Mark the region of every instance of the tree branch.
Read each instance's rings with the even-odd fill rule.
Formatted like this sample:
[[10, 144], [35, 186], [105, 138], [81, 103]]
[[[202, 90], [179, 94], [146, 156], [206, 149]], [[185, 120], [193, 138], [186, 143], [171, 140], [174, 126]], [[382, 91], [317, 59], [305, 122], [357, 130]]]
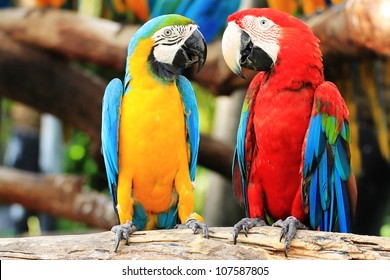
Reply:
[[388, 10], [384, 5], [388, 5], [388, 0], [382, 0], [373, 1], [367, 0], [348, 0], [339, 5], [334, 6], [320, 14], [310, 17], [306, 22], [321, 41], [320, 46], [323, 53], [325, 62], [327, 59], [337, 63], [340, 61], [334, 59], [340, 57], [357, 59], [375, 54], [381, 56], [385, 56], [390, 57], [390, 39], [388, 35], [390, 32], [390, 24], [387, 24]]
[[[233, 228], [210, 228], [210, 239], [205, 239], [201, 234], [193, 235], [191, 230], [158, 230], [137, 232], [130, 236], [130, 245], [126, 246], [121, 242], [118, 253], [113, 253], [115, 240], [114, 233], [110, 232], [104, 232], [92, 234], [14, 238], [0, 238], [0, 259], [66, 259], [102, 259], [106, 260], [117, 259], [127, 260], [131, 259], [146, 260], [155, 259], [214, 260], [237, 259], [254, 259], [285, 260], [283, 249], [283, 242], [279, 242], [280, 228], [268, 227], [250, 229], [247, 239], [243, 234], [240, 234], [237, 245], [233, 245], [231, 232]], [[390, 260], [390, 243], [388, 238], [350, 234], [346, 234], [299, 230], [292, 242], [288, 255], [288, 259], [308, 259], [373, 260], [380, 259]]]
[[130, 39], [139, 27], [134, 25], [127, 25], [123, 26], [118, 23], [103, 19], [84, 16], [70, 11], [49, 8], [45, 9], [14, 8], [0, 10], [0, 30], [7, 33], [11, 37], [19, 41], [61, 54], [66, 57], [72, 59], [91, 62], [106, 67], [122, 70], [125, 66], [126, 50]]
[[216, 140], [209, 136], [205, 135], [201, 135], [199, 150], [198, 163], [199, 164], [208, 168], [220, 174], [229, 179], [232, 177], [232, 162], [234, 151], [234, 147], [231, 146], [220, 141]]
[[25, 103], [41, 111], [51, 113], [57, 116], [64, 122], [87, 133], [92, 138], [97, 140], [92, 148], [95, 154], [100, 153], [100, 131], [101, 103], [106, 83], [102, 80], [87, 74], [83, 71], [71, 66], [65, 61], [58, 57], [45, 53], [41, 50], [32, 48], [15, 40], [10, 38], [2, 32], [0, 32], [0, 73], [0, 95]]
[[21, 203], [25, 208], [85, 223], [91, 226], [104, 229], [109, 229], [116, 224], [116, 219], [112, 203], [109, 197], [105, 194], [87, 190], [84, 186], [84, 180], [81, 176], [59, 175], [38, 175], [34, 173], [5, 168], [0, 168], [0, 201], [3, 203]]
[[[124, 70], [127, 53], [127, 47], [131, 38], [139, 27], [135, 25], [125, 25], [107, 20], [83, 16], [69, 11], [54, 9], [38, 10], [18, 8], [12, 9], [0, 10], [0, 31], [4, 31], [11, 38], [60, 54], [65, 57], [79, 61], [86, 61], [101, 66], [119, 70]], [[230, 85], [237, 87], [247, 84], [247, 80], [243, 80], [232, 73], [225, 65], [221, 55], [220, 46], [220, 41], [216, 41], [209, 47], [208, 58], [200, 75], [195, 75], [192, 70], [188, 73], [192, 79], [207, 87], [215, 94], [230, 94]]]
[[[56, 9], [36, 10], [18, 8], [0, 10], [0, 31], [4, 31], [13, 38], [57, 53], [79, 61], [87, 61], [106, 67], [123, 70], [125, 63], [128, 42], [139, 26], [129, 25], [123, 25], [107, 20], [87, 17], [71, 12]], [[337, 5], [320, 14], [310, 17], [306, 21], [321, 41], [321, 47], [325, 62], [329, 61], [338, 62], [335, 58], [360, 58], [375, 54], [390, 57], [390, 39], [388, 35], [390, 31], [390, 25], [384, 23], [386, 0], [371, 1], [367, 0], [350, 0], [343, 4]], [[215, 94], [230, 94], [234, 89], [247, 86], [254, 73], [249, 72], [245, 81], [229, 71], [224, 63], [220, 49], [220, 40], [209, 45], [208, 59], [202, 71], [197, 75], [192, 75], [191, 79], [205, 86]]]

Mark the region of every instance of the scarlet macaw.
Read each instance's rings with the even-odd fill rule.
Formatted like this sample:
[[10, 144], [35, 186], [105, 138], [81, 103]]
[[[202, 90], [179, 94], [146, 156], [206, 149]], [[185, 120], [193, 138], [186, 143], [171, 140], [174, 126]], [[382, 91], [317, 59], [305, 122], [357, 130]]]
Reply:
[[247, 217], [236, 224], [233, 230], [233, 238], [235, 243], [240, 230], [247, 232], [251, 227], [265, 225], [269, 220], [276, 221], [274, 225], [282, 227], [280, 240], [286, 235], [284, 249], [285, 255], [298, 228], [307, 228], [334, 231], [349, 232], [356, 205], [357, 194], [355, 178], [350, 168], [350, 133], [347, 107], [336, 86], [332, 83], [324, 80], [322, 58], [318, 39], [302, 21], [282, 11], [265, 8], [240, 11], [228, 16], [228, 26], [223, 34], [222, 45], [224, 58], [230, 69], [238, 75], [243, 76], [241, 67], [253, 70], [260, 71], [251, 82], [244, 101], [237, 137], [237, 143], [233, 163], [234, 190], [236, 198], [244, 205]]
[[103, 100], [102, 125], [102, 149], [113, 202], [119, 224], [111, 229], [116, 233], [117, 238], [115, 251], [117, 250], [120, 240], [125, 239], [127, 245], [129, 235], [136, 230], [153, 229], [157, 228], [166, 229], [174, 228], [178, 221], [193, 229], [194, 233], [200, 228], [208, 238], [208, 231], [201, 216], [194, 212], [194, 198], [193, 189], [199, 142], [199, 124], [196, 97], [190, 82], [183, 76], [179, 75], [179, 70], [198, 63], [198, 70], [202, 69], [206, 56], [206, 43], [196, 24], [191, 20], [179, 15], [164, 15], [150, 20], [138, 30], [129, 43], [126, 69], [124, 82], [114, 78], [107, 86]]

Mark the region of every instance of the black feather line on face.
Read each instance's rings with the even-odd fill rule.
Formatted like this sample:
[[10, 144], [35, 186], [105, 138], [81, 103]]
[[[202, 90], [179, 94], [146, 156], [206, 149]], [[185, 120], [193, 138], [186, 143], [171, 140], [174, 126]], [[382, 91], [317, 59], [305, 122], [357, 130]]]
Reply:
[[153, 74], [154, 74], [155, 78], [164, 83], [170, 83], [174, 81], [177, 77], [179, 73], [179, 71], [177, 67], [164, 63], [158, 62], [153, 53], [154, 49], [153, 47], [150, 54], [148, 57], [148, 63], [150, 67]]

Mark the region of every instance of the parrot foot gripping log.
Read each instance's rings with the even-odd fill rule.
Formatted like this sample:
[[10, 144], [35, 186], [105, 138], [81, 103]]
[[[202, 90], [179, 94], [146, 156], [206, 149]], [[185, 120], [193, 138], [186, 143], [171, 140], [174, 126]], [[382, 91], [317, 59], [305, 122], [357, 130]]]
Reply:
[[116, 233], [116, 243], [114, 252], [115, 251], [116, 253], [119, 246], [121, 240], [123, 239], [127, 242], [124, 244], [128, 245], [129, 243], [128, 241], [130, 234], [135, 233], [133, 232], [137, 231], [137, 227], [133, 224], [131, 222], [127, 222], [127, 223], [121, 225], [117, 225], [113, 227], [112, 227], [111, 231], [115, 233]]
[[266, 226], [266, 225], [265, 221], [259, 218], [244, 218], [237, 223], [234, 226], [232, 234], [233, 236], [233, 240], [234, 244], [236, 244], [238, 236], [239, 231], [243, 231], [246, 237], [249, 230], [250, 229], [254, 227]]
[[284, 246], [284, 253], [287, 258], [287, 252], [290, 246], [292, 240], [296, 234], [298, 228], [299, 229], [308, 229], [307, 227], [296, 218], [294, 216], [290, 216], [285, 220], [279, 220], [274, 223], [273, 226], [282, 227], [279, 241], [281, 241], [284, 236], [286, 236]]
[[200, 222], [194, 218], [190, 218], [184, 223], [186, 224], [179, 224], [175, 226], [175, 229], [185, 229], [189, 228], [192, 229], [193, 233], [196, 234], [199, 229], [202, 230], [204, 237], [208, 239], [209, 237], [208, 229], [207, 225], [201, 222]]

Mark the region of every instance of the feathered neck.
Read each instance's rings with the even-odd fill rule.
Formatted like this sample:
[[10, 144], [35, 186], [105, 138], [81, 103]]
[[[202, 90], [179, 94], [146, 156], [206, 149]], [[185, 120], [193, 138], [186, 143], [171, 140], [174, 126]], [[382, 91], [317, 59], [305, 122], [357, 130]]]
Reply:
[[288, 89], [293, 90], [298, 90], [303, 87], [311, 86], [315, 89], [324, 81], [322, 55], [319, 46], [319, 39], [312, 33], [310, 29], [306, 30], [299, 30], [299, 29], [284, 27], [280, 37], [280, 48], [276, 62], [271, 70], [263, 76], [263, 83], [272, 84], [272, 86], [278, 90]]

